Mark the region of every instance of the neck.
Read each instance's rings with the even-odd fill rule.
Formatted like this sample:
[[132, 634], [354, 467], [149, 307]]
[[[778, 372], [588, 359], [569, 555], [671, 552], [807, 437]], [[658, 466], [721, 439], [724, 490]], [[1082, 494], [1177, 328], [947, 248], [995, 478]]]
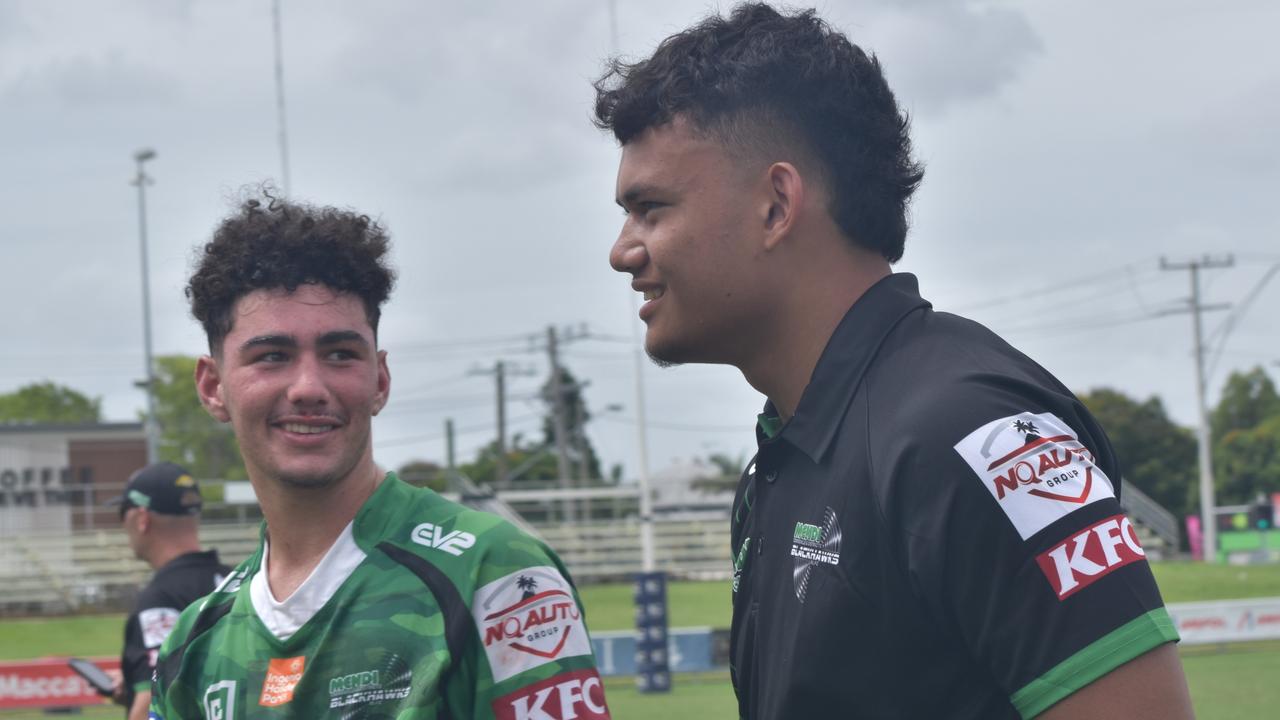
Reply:
[[746, 379], [755, 389], [768, 397], [784, 422], [794, 415], [819, 360], [836, 328], [852, 306], [870, 287], [890, 273], [888, 264], [881, 259], [871, 260], [861, 258], [856, 262], [836, 262], [819, 264], [807, 269], [796, 270], [792, 277], [806, 277], [805, 283], [798, 283], [780, 300], [771, 316], [775, 320], [762, 336], [768, 339], [761, 343], [763, 350], [749, 357], [749, 361], [738, 365]]
[[282, 600], [290, 596], [309, 575], [380, 483], [386, 474], [367, 457], [347, 476], [329, 486], [321, 488], [301, 488], [284, 484], [275, 478], [250, 477], [267, 523], [270, 546], [267, 571], [267, 579], [273, 595]]
[[148, 554], [147, 561], [154, 569], [160, 569], [178, 557], [193, 552], [199, 552], [200, 548], [197, 536], [182, 535], [174, 538], [166, 538], [162, 541], [155, 543]]

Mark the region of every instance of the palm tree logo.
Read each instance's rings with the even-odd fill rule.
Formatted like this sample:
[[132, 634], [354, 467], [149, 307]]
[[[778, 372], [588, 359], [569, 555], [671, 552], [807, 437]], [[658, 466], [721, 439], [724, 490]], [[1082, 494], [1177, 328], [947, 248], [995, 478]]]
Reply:
[[1034, 422], [1021, 420], [1014, 420], [1014, 430], [1025, 434], [1025, 442], [1029, 443], [1040, 438], [1039, 431]]
[[521, 600], [526, 600], [534, 596], [537, 585], [537, 581], [530, 576], [520, 575], [516, 582], [517, 588], [523, 592]]

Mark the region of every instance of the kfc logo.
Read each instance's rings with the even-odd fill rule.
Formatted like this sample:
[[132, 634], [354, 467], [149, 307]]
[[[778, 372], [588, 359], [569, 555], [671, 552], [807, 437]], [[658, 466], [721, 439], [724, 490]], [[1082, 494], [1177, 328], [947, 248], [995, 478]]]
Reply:
[[572, 588], [556, 568], [547, 565], [519, 570], [484, 586], [476, 592], [472, 610], [483, 645], [491, 666], [494, 681], [498, 682], [553, 660], [591, 654], [590, 642]]
[[1024, 540], [1074, 510], [1101, 499], [1115, 497], [1110, 480], [1095, 464], [1093, 453], [1080, 442], [1076, 433], [1058, 417], [1050, 413], [1023, 413], [990, 422], [974, 431], [955, 445], [955, 449], [973, 470]]
[[588, 669], [562, 673], [497, 699], [491, 704], [496, 720], [610, 720], [610, 714], [606, 705], [602, 683], [595, 669]]
[[1036, 560], [1060, 600], [1064, 599], [1120, 568], [1145, 558], [1145, 552], [1140, 545], [1132, 524], [1125, 515], [1115, 515], [1095, 524], [1038, 556]]

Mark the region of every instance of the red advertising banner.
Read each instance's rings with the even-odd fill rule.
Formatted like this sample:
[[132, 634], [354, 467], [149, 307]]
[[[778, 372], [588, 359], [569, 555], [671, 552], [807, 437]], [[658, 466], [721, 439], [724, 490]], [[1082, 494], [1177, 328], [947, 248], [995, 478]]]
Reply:
[[[108, 700], [97, 693], [90, 684], [73, 671], [67, 664], [65, 658], [46, 659], [12, 662], [0, 662], [0, 709], [66, 707], [102, 704]], [[119, 658], [92, 658], [95, 663], [112, 675], [118, 675], [120, 668]]]

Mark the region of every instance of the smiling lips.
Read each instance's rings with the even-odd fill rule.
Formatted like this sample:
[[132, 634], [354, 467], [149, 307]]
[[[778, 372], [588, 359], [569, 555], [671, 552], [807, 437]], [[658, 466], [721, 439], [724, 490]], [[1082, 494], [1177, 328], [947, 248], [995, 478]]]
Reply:
[[307, 424], [290, 422], [282, 424], [282, 428], [288, 432], [302, 434], [318, 434], [332, 430], [337, 426], [331, 424], [321, 425]]

